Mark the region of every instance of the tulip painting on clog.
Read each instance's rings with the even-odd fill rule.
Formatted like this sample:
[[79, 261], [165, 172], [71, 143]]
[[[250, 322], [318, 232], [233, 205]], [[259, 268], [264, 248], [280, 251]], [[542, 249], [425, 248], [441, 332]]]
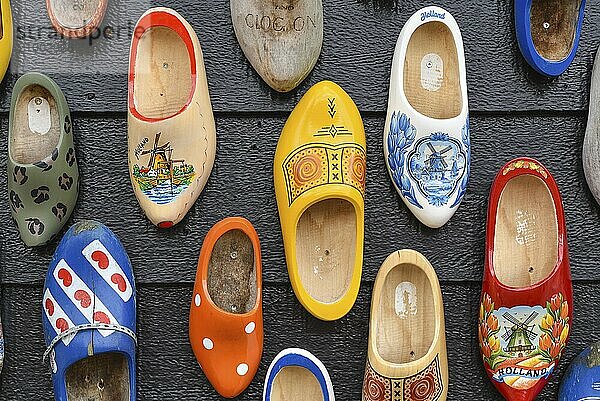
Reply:
[[531, 401], [536, 397], [557, 367], [559, 360], [565, 349], [572, 326], [573, 312], [572, 287], [563, 207], [558, 188], [553, 178], [545, 167], [535, 160], [521, 157], [506, 164], [497, 175], [491, 190], [488, 213], [485, 268], [478, 322], [479, 343], [485, 369], [492, 382], [508, 401]]
[[596, 342], [587, 348], [574, 359], [563, 377], [559, 392], [558, 401], [600, 401], [600, 342]]
[[450, 13], [438, 7], [427, 7], [414, 14], [405, 25], [398, 38], [392, 66], [387, 116], [384, 133], [384, 154], [389, 173], [396, 189], [412, 213], [423, 223], [432, 228], [441, 227], [451, 218], [464, 197], [469, 181], [471, 152], [465, 63], [462, 38], [458, 25]]
[[515, 28], [518, 44], [523, 56], [532, 68], [541, 74], [552, 77], [560, 75], [569, 67], [575, 56], [578, 46], [583, 22], [586, 0], [514, 0]]

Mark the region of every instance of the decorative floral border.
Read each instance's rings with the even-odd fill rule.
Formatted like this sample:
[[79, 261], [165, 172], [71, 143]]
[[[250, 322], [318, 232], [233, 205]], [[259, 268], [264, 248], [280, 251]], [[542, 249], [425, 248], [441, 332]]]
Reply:
[[507, 175], [511, 171], [518, 169], [529, 169], [537, 172], [547, 179], [548, 174], [544, 168], [540, 165], [532, 161], [518, 160], [510, 163], [503, 171], [503, 175]]
[[471, 144], [470, 139], [470, 125], [469, 116], [467, 116], [466, 122], [462, 129], [462, 141], [465, 148], [466, 158], [466, 171], [463, 176], [458, 192], [457, 196], [454, 202], [451, 206], [452, 209], [459, 204], [464, 196], [466, 192], [468, 186], [470, 175]]

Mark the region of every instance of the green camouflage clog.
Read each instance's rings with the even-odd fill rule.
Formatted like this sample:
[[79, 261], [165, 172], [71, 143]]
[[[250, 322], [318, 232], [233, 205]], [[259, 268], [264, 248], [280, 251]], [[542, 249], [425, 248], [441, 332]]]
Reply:
[[70, 216], [77, 199], [79, 183], [79, 176], [73, 141], [72, 127], [69, 109], [63, 93], [54, 81], [44, 75], [37, 73], [29, 73], [22, 76], [15, 84], [12, 95], [9, 122], [8, 155], [8, 184], [9, 200], [12, 216], [17, 225], [22, 239], [27, 246], [39, 246], [48, 242], [59, 232]]

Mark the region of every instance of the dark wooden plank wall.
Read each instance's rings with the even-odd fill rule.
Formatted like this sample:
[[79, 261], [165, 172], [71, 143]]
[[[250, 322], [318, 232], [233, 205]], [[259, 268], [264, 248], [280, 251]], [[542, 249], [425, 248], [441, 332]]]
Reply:
[[[600, 37], [600, 2], [589, 0], [579, 52], [568, 72], [553, 80], [539, 77], [522, 61], [515, 41], [511, 0], [439, 1], [456, 17], [463, 31], [467, 60], [473, 148], [472, 180], [463, 204], [448, 225], [436, 231], [420, 225], [397, 196], [385, 170], [381, 143], [391, 61], [396, 38], [408, 16], [426, 4], [421, 1], [351, 0], [325, 0], [325, 38], [322, 56], [307, 81], [289, 95], [271, 92], [247, 63], [234, 37], [227, 0], [173, 0], [169, 1], [111, 0], [105, 24], [112, 27], [112, 36], [89, 41], [65, 41], [53, 35], [42, 1], [14, 1], [14, 19], [18, 30], [11, 70], [0, 90], [0, 170], [5, 170], [7, 118], [12, 83], [24, 72], [34, 70], [46, 72], [60, 83], [71, 106], [82, 179], [80, 198], [72, 220], [94, 218], [110, 226], [123, 241], [133, 263], [138, 284], [139, 324], [138, 396], [140, 400], [219, 400], [196, 364], [187, 339], [188, 311], [197, 258], [204, 235], [215, 222], [229, 215], [244, 215], [255, 224], [262, 242], [264, 275], [265, 347], [263, 363], [253, 383], [240, 400], [260, 400], [267, 365], [282, 348], [292, 346], [306, 347], [320, 357], [331, 372], [338, 401], [359, 401], [365, 359], [371, 286], [380, 264], [391, 251], [411, 247], [424, 253], [436, 267], [444, 293], [450, 369], [450, 400], [502, 400], [484, 376], [476, 340], [476, 321], [483, 262], [487, 194], [496, 171], [508, 160], [521, 154], [539, 158], [554, 174], [564, 197], [575, 291], [575, 324], [563, 363], [539, 399], [554, 400], [565, 364], [589, 342], [600, 339], [596, 332], [600, 273], [597, 268], [600, 208], [595, 204], [584, 180], [580, 154], [585, 129], [591, 68]], [[296, 300], [287, 277], [272, 182], [272, 160], [279, 133], [293, 105], [310, 86], [324, 78], [339, 82], [353, 97], [364, 115], [368, 143], [368, 170], [365, 253], [363, 282], [357, 303], [349, 315], [337, 322], [323, 323], [308, 315]], [[130, 32], [140, 14], [152, 5], [169, 5], [182, 13], [194, 26], [202, 42], [218, 131], [217, 161], [208, 185], [187, 218], [172, 230], [160, 231], [146, 221], [133, 195], [128, 178], [126, 158], [126, 78]], [[48, 369], [40, 360], [44, 349], [40, 308], [43, 277], [57, 242], [40, 249], [25, 249], [9, 219], [5, 174], [0, 174], [0, 195], [6, 206], [1, 208], [0, 256], [2, 307], [7, 353], [0, 383], [0, 400], [51, 400], [52, 391]]]

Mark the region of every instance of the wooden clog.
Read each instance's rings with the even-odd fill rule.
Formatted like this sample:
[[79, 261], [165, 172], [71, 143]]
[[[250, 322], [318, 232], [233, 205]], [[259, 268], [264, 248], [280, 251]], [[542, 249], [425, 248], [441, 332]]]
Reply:
[[245, 219], [238, 217], [225, 219], [213, 226], [205, 238], [200, 255], [190, 312], [189, 335], [194, 354], [206, 376], [213, 386], [223, 397], [232, 398], [237, 396], [248, 387], [256, 373], [261, 359], [263, 344], [262, 289], [261, 251], [258, 236], [251, 223]]
[[65, 37], [72, 38], [85, 38], [94, 32], [101, 24], [105, 14], [107, 7], [108, 0], [46, 0], [46, 5], [49, 17], [52, 25], [59, 34]]
[[457, 23], [450, 13], [438, 7], [427, 7], [416, 12], [405, 24], [397, 41], [391, 73], [390, 87], [387, 116], [384, 131], [384, 155], [389, 172], [396, 189], [411, 212], [424, 224], [433, 228], [441, 227], [452, 217], [465, 195], [470, 176], [470, 141], [465, 60], [461, 34]]
[[16, 83], [13, 89], [9, 119], [8, 172], [8, 185], [10, 206], [13, 219], [18, 227], [21, 238], [27, 246], [36, 246], [45, 244], [57, 234], [68, 220], [75, 206], [78, 194], [79, 176], [74, 147], [72, 125], [69, 109], [62, 91], [53, 80], [41, 74], [31, 73], [22, 76]]
[[492, 382], [508, 401], [531, 401], [537, 396], [556, 367], [565, 348], [572, 325], [573, 313], [572, 289], [564, 213], [558, 187], [547, 169], [537, 161], [529, 158], [520, 158], [507, 163], [498, 173], [491, 189], [488, 211], [485, 266], [479, 315], [479, 342], [485, 369]]
[[427, 259], [418, 252], [411, 250], [402, 250], [393, 253], [384, 261], [378, 273], [373, 290], [369, 331], [368, 354], [362, 393], [362, 401], [419, 401], [423, 400], [440, 401], [446, 400], [448, 389], [448, 371], [443, 303], [441, 291], [436, 273]]
[[586, 130], [584, 140], [582, 155], [583, 167], [586, 180], [591, 192], [598, 203], [600, 204], [600, 60], [599, 53], [597, 52], [593, 68], [591, 81], [589, 105], [589, 111]]
[[515, 0], [515, 25], [517, 40], [522, 54], [531, 67], [541, 74], [548, 76], [557, 76], [563, 73], [574, 59], [578, 45], [582, 26], [586, 0]]
[[562, 380], [559, 392], [558, 401], [600, 401], [600, 341], [588, 347], [577, 356], [571, 363]]
[[315, 85], [305, 94], [291, 114], [281, 134], [276, 150], [274, 164], [274, 182], [288, 270], [292, 286], [298, 299], [309, 312], [322, 320], [333, 320], [341, 318], [352, 308], [358, 293], [362, 269], [364, 233], [364, 198], [366, 167], [366, 147], [363, 123], [358, 109], [350, 97], [337, 85], [327, 80]]
[[267, 372], [263, 395], [263, 401], [335, 401], [335, 397], [330, 377], [325, 367], [320, 360], [306, 350], [295, 348], [290, 348], [282, 351], [274, 358]]
[[72, 226], [60, 242], [50, 264], [43, 291], [42, 308], [42, 319], [47, 349], [43, 359], [50, 364], [56, 401], [96, 400], [136, 401], [136, 296], [133, 272], [128, 256], [117, 237], [106, 227], [94, 221], [82, 221]]
[[216, 132], [201, 47], [193, 28], [174, 10], [160, 7], [148, 10], [137, 23], [131, 46], [129, 69], [128, 132], [130, 176], [135, 194], [142, 208], [151, 222], [162, 228], [168, 228], [180, 221], [192, 206], [206, 184], [213, 166], [216, 149]]
[[253, 67], [268, 85], [280, 92], [287, 92], [293, 89], [302, 82], [315, 66], [322, 48], [323, 36], [323, 13], [322, 0], [297, 0], [287, 3], [278, 3], [268, 0], [230, 0], [231, 15], [236, 36], [243, 52]]
[[4, 77], [9, 65], [12, 54], [13, 44], [13, 24], [10, 0], [0, 0], [0, 82]]

